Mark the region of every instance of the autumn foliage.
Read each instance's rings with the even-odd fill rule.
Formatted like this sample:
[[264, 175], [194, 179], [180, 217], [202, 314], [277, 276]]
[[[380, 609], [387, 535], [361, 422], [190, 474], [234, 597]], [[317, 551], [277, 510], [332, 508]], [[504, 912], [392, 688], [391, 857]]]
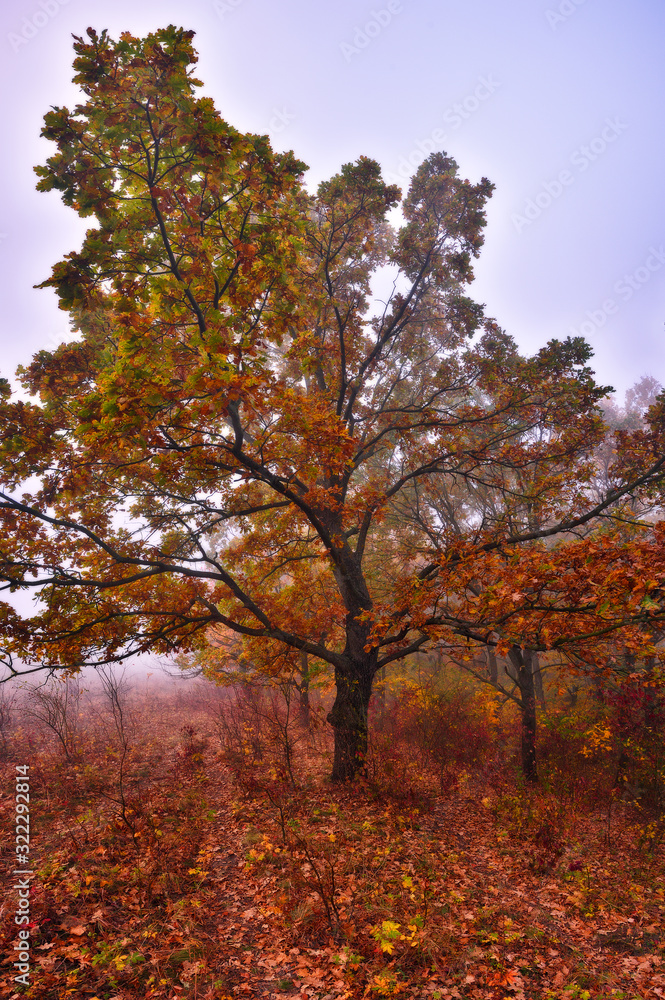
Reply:
[[[31, 909], [31, 985], [19, 995], [50, 1000], [66, 995], [114, 998], [229, 1000], [237, 996], [351, 998], [396, 996], [534, 1000], [603, 1000], [657, 996], [663, 987], [663, 760], [663, 701], [650, 703], [651, 736], [638, 724], [645, 708], [636, 693], [618, 688], [604, 700], [588, 691], [573, 708], [547, 684], [548, 720], [540, 735], [542, 788], [519, 788], [519, 747], [512, 709], [477, 686], [423, 664], [390, 686], [381, 726], [372, 726], [366, 778], [339, 786], [326, 781], [335, 747], [323, 717], [333, 698], [333, 690], [317, 689], [308, 729], [282, 696], [248, 685], [212, 694], [208, 684], [166, 687], [152, 679], [131, 684], [112, 674], [21, 690], [6, 719], [7, 751], [0, 762], [5, 787], [11, 787], [16, 762], [30, 760], [32, 850]], [[12, 996], [15, 929], [11, 901], [2, 913], [2, 995]], [[53, 729], [45, 721], [44, 696], [62, 708]], [[10, 886], [13, 854], [3, 849], [3, 874]], [[2, 798], [3, 823], [11, 824], [12, 798]], [[613, 780], [623, 753], [624, 783]]]
[[[375, 676], [417, 651], [445, 647], [457, 656], [488, 647], [514, 658], [522, 689], [525, 776], [536, 781], [534, 702], [526, 664], [534, 652], [570, 649], [580, 662], [600, 668], [612, 632], [636, 654], [654, 655], [653, 631], [663, 612], [661, 527], [655, 523], [663, 472], [663, 403], [657, 399], [640, 427], [617, 432], [602, 479], [599, 458], [609, 434], [599, 407], [609, 388], [596, 385], [583, 340], [552, 341], [530, 358], [465, 294], [480, 247], [491, 183], [463, 180], [452, 157], [434, 153], [418, 168], [406, 194], [382, 181], [379, 165], [363, 156], [310, 194], [303, 184], [305, 166], [290, 153], [275, 154], [265, 136], [244, 135], [223, 120], [210, 99], [197, 97], [192, 33], [171, 26], [142, 39], [94, 32], [75, 40], [75, 78], [85, 102], [49, 112], [42, 133], [57, 149], [38, 171], [40, 191], [58, 191], [66, 204], [92, 222], [81, 247], [56, 264], [42, 287], [54, 288], [76, 336], [53, 352], [41, 351], [20, 374], [29, 399], [12, 398], [4, 381], [0, 411], [0, 576], [9, 591], [33, 591], [41, 601], [29, 620], [5, 604], [4, 659], [9, 668], [64, 670], [114, 662], [148, 651], [163, 654], [205, 651], [212, 627], [237, 636], [243, 658], [265, 676], [284, 679], [298, 662], [332, 670], [337, 694], [327, 718], [336, 736], [332, 778], [349, 779], [363, 769], [368, 749], [368, 709]], [[392, 280], [392, 290], [377, 308], [373, 282]], [[392, 227], [386, 214], [400, 204], [403, 223]]]

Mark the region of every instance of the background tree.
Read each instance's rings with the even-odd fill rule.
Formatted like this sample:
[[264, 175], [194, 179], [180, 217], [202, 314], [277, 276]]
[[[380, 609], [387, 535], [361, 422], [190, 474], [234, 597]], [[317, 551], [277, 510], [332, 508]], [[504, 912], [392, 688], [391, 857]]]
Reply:
[[[300, 182], [304, 166], [290, 154], [274, 155], [265, 137], [242, 135], [222, 121], [209, 100], [195, 97], [193, 34], [170, 27], [139, 40], [125, 32], [117, 43], [93, 31], [75, 41], [75, 76], [87, 103], [48, 114], [43, 132], [59, 149], [38, 171], [41, 190], [56, 189], [79, 214], [96, 218], [80, 249], [57, 264], [45, 285], [55, 288], [81, 339], [39, 355], [21, 377], [36, 402], [11, 401], [5, 384], [0, 416], [2, 469], [0, 575], [9, 589], [34, 588], [42, 604], [27, 622], [7, 609], [7, 653], [54, 670], [117, 660], [148, 650], [165, 653], [194, 648], [216, 624], [263, 648], [310, 656], [333, 666], [337, 694], [328, 718], [335, 732], [334, 780], [351, 778], [362, 766], [367, 744], [367, 708], [376, 671], [435, 641], [483, 637], [480, 627], [495, 628], [503, 597], [494, 595], [483, 618], [465, 615], [476, 581], [526, 544], [586, 524], [638, 486], [659, 479], [665, 459], [647, 441], [623, 467], [621, 483], [592, 503], [586, 488], [593, 450], [605, 431], [597, 407], [608, 388], [595, 385], [582, 340], [553, 341], [531, 358], [522, 357], [511, 340], [463, 292], [480, 249], [490, 182], [462, 180], [452, 158], [435, 153], [418, 168], [402, 206], [405, 223], [394, 233], [385, 220], [401, 193], [382, 181], [378, 164], [361, 157], [309, 196]], [[476, 489], [501, 487], [504, 504], [469, 534], [444, 524], [414, 524], [399, 536], [382, 575], [374, 572], [387, 520], [405, 493], [443, 481]], [[393, 291], [378, 312], [370, 307], [372, 279], [387, 269], [394, 275]], [[313, 566], [327, 596], [315, 618], [310, 614], [312, 574], [292, 571], [296, 565]], [[288, 573], [288, 587], [266, 582], [268, 570], [276, 580]]]
[[[583, 574], [578, 547], [570, 543], [581, 537], [593, 536], [594, 553], [601, 552], [600, 565], [613, 580], [613, 567], [625, 560], [628, 546], [641, 567], [657, 555], [657, 542], [652, 536], [649, 553], [639, 542], [640, 534], [649, 533], [661, 501], [659, 490], [625, 489], [630, 479], [639, 484], [639, 470], [659, 462], [662, 452], [657, 381], [646, 376], [628, 393], [625, 414], [604, 400], [603, 407], [616, 417], [589, 448], [583, 446], [575, 456], [569, 449], [566, 424], [530, 427], [522, 445], [533, 449], [531, 463], [507, 461], [501, 452], [493, 468], [489, 460], [473, 475], [427, 477], [403, 492], [394, 508], [397, 521], [416, 538], [425, 537], [431, 547], [449, 557], [452, 539], [457, 538], [464, 575], [455, 581], [449, 574], [447, 589], [458, 596], [455, 608], [448, 610], [449, 623], [468, 643], [458, 650], [453, 642], [447, 651], [456, 663], [506, 694], [505, 680], [496, 673], [496, 648], [502, 648], [512, 688], [509, 695], [519, 707], [522, 720], [522, 769], [527, 780], [536, 781], [536, 701], [543, 702], [542, 682], [537, 654], [556, 648], [560, 665], [585, 659], [588, 669], [603, 670], [609, 655], [604, 641], [594, 641], [616, 629], [615, 642], [621, 642], [621, 630], [627, 628], [634, 643], [636, 623], [654, 622], [655, 604], [648, 611], [615, 587], [600, 600], [599, 584]], [[565, 506], [581, 502], [594, 515], [568, 525], [561, 519]], [[488, 669], [476, 665], [478, 643], [489, 656]], [[502, 550], [486, 540], [498, 532], [508, 541]], [[540, 465], [538, 451], [547, 446], [547, 466]], [[646, 650], [652, 640], [643, 632], [640, 648]], [[433, 563], [429, 569], [439, 578], [443, 568]], [[519, 555], [510, 542], [511, 535], [520, 541]], [[571, 600], [571, 579], [579, 584]], [[657, 589], [660, 569], [651, 585]]]

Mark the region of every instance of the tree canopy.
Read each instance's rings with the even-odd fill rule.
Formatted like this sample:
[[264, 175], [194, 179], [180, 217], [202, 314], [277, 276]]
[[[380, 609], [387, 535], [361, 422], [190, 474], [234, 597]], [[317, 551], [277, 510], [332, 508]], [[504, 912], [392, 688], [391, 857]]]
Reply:
[[[9, 590], [32, 589], [41, 600], [33, 618], [22, 618], [6, 603], [5, 653], [37, 668], [70, 670], [150, 651], [164, 654], [195, 648], [215, 624], [268, 651], [267, 660], [305, 653], [333, 667], [337, 696], [328, 718], [335, 731], [334, 779], [350, 778], [363, 765], [371, 684], [378, 669], [432, 643], [496, 641], [540, 648], [660, 614], [660, 541], [642, 538], [645, 566], [655, 559], [641, 596], [595, 578], [594, 548], [607, 553], [610, 537], [574, 537], [607, 516], [624, 525], [637, 495], [656, 496], [663, 473], [662, 402], [652, 405], [648, 427], [620, 433], [614, 462], [599, 492], [596, 453], [607, 432], [598, 406], [610, 389], [594, 382], [588, 345], [579, 338], [550, 342], [532, 357], [523, 357], [513, 340], [464, 293], [481, 247], [491, 182], [462, 180], [454, 159], [435, 152], [417, 169], [406, 195], [382, 180], [379, 164], [362, 156], [310, 194], [304, 184], [305, 165], [290, 154], [274, 154], [266, 137], [242, 134], [222, 120], [210, 99], [198, 97], [192, 33], [171, 26], [141, 39], [94, 32], [75, 40], [75, 77], [86, 103], [49, 112], [42, 132], [58, 149], [38, 171], [40, 191], [59, 190], [66, 205], [93, 221], [80, 250], [66, 255], [40, 287], [54, 288], [78, 338], [36, 358], [20, 375], [31, 400], [12, 399], [5, 381], [0, 412], [0, 576]], [[561, 551], [550, 551], [556, 540], [580, 546], [582, 575]], [[393, 288], [377, 309], [374, 290], [379, 279]], [[394, 229], [386, 215], [400, 203], [404, 222]]]

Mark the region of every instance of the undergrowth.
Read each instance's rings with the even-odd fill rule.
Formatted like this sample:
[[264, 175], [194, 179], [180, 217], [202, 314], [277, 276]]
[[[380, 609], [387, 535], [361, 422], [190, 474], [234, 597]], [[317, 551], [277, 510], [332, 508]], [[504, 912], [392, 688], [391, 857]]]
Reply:
[[[53, 1000], [67, 995], [122, 1000], [139, 997], [223, 1000], [252, 989], [267, 996], [433, 996], [619, 998], [627, 983], [656, 985], [663, 957], [662, 818], [653, 799], [628, 796], [613, 774], [621, 747], [596, 736], [610, 717], [593, 704], [577, 714], [553, 709], [539, 731], [541, 784], [524, 786], [517, 767], [515, 714], [471, 690], [406, 692], [374, 715], [365, 775], [349, 786], [328, 783], [332, 744], [322, 702], [305, 722], [284, 699], [257, 689], [185, 695], [149, 699], [111, 685], [93, 697], [66, 697], [64, 739], [33, 712], [4, 721], [8, 744], [1, 770], [10, 789], [16, 764], [30, 763], [33, 880], [30, 901], [31, 985], [22, 995]], [[4, 985], [12, 986], [13, 908], [4, 908]], [[7, 844], [1, 852], [9, 886], [14, 855]], [[3, 823], [11, 824], [13, 800], [3, 798]]]

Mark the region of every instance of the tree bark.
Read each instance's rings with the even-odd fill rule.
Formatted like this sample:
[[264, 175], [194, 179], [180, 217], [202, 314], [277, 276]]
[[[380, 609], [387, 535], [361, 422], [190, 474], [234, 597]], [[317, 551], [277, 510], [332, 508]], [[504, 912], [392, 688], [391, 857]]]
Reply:
[[372, 681], [371, 657], [367, 656], [367, 662], [349, 661], [347, 666], [335, 668], [336, 694], [335, 702], [327, 718], [334, 731], [334, 758], [331, 778], [334, 783], [350, 780], [360, 773], [364, 773], [368, 742], [368, 713]]
[[539, 705], [544, 711], [546, 707], [546, 702], [544, 690], [542, 674], [539, 662], [539, 657], [537, 652], [533, 652], [532, 657], [532, 669], [534, 680], [535, 692]]
[[386, 696], [385, 684], [386, 674], [386, 669], [385, 666], [380, 669], [379, 675], [380, 679], [380, 685], [376, 696], [378, 703], [378, 725], [380, 729], [383, 729], [385, 722]]
[[514, 645], [509, 652], [508, 656], [516, 672], [516, 680], [520, 690], [521, 702], [521, 762], [522, 770], [525, 780], [530, 783], [537, 783], [538, 779], [536, 757], [536, 703], [532, 659], [533, 652], [527, 648], [523, 650], [518, 646]]
[[486, 648], [487, 663], [487, 667], [490, 680], [493, 684], [497, 684], [498, 672], [496, 653], [494, 647], [488, 645]]
[[[359, 557], [350, 551], [345, 541], [339, 553], [339, 561], [333, 571], [342, 598], [347, 609], [345, 624], [345, 648], [335, 668], [336, 698], [327, 718], [334, 731], [334, 756], [331, 780], [336, 783], [350, 780], [360, 773], [364, 773], [368, 742], [368, 714], [373, 680], [377, 669], [378, 651], [370, 641], [371, 628], [365, 614], [372, 609], [372, 601], [362, 571]], [[331, 524], [332, 533], [342, 535], [342, 525]]]
[[301, 678], [298, 686], [299, 696], [299, 712], [302, 723], [309, 728], [310, 720], [309, 681], [309, 663], [308, 654], [304, 651], [300, 651], [300, 670]]

